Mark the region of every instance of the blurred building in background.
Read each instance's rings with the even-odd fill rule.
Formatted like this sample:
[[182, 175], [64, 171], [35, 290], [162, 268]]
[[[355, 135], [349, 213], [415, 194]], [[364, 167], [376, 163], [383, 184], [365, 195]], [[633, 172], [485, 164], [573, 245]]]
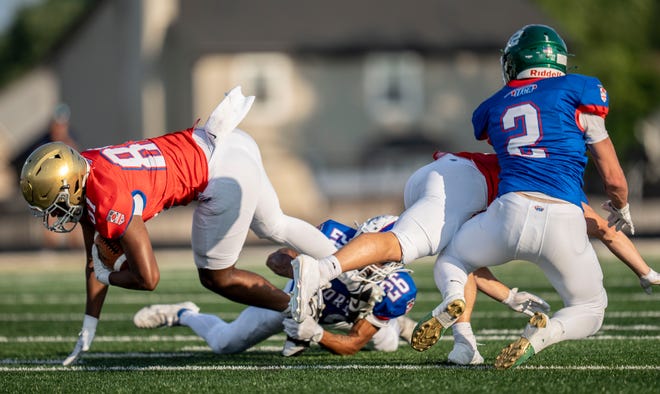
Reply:
[[[489, 151], [488, 145], [473, 140], [470, 115], [478, 103], [502, 85], [498, 54], [510, 35], [526, 23], [554, 24], [534, 4], [523, 0], [490, 1], [486, 0], [382, 0], [378, 2], [281, 0], [277, 1], [163, 0], [102, 0], [61, 45], [52, 60], [0, 93], [0, 138], [7, 142], [0, 145], [9, 154], [20, 151], [46, 123], [56, 103], [63, 101], [71, 106], [79, 146], [83, 149], [139, 139], [190, 127], [197, 118], [205, 119], [228, 89], [241, 84], [244, 93], [258, 98], [241, 127], [250, 133], [260, 145], [267, 170], [280, 197], [284, 211], [316, 223], [330, 216], [349, 222], [363, 220], [374, 214], [400, 212], [404, 182], [414, 169], [429, 161], [435, 149]], [[169, 220], [156, 218], [150, 229], [155, 238], [173, 242], [189, 235], [189, 210], [179, 208], [168, 214]], [[25, 219], [25, 204], [11, 193], [0, 195], [4, 210]], [[0, 239], [7, 240], [35, 232], [15, 230], [10, 234], [0, 234]], [[17, 190], [15, 181], [3, 175], [0, 182]], [[29, 226], [41, 225], [33, 219]]]

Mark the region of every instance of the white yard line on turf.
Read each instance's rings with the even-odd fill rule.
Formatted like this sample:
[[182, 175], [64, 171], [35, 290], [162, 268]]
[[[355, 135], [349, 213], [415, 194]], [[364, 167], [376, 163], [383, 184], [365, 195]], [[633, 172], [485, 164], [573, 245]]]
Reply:
[[[491, 365], [469, 366], [462, 366], [442, 364], [426, 365], [397, 364], [391, 365], [361, 365], [355, 364], [347, 365], [279, 365], [266, 366], [232, 365], [184, 366], [112, 366], [108, 367], [76, 366], [69, 367], [57, 366], [30, 366], [0, 367], [0, 372], [46, 372], [113, 371], [125, 372], [136, 371], [241, 371], [268, 371], [291, 370], [388, 370], [408, 370], [457, 369], [493, 369]], [[624, 365], [610, 366], [596, 365], [566, 366], [523, 366], [517, 367], [518, 370], [573, 370], [580, 371], [584, 370], [627, 371], [633, 370], [654, 371], [660, 371], [660, 365]]]

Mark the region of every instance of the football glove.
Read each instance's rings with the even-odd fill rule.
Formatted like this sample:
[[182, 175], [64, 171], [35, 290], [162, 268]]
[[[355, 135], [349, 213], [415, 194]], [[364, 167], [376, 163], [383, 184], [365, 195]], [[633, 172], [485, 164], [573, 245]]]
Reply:
[[609, 200], [602, 204], [602, 208], [610, 213], [608, 217], [608, 224], [610, 227], [614, 226], [617, 231], [625, 231], [634, 236], [635, 231], [630, 212], [629, 204], [626, 204], [623, 208], [619, 209], [613, 206], [610, 200]]
[[100, 260], [97, 246], [94, 244], [91, 249], [94, 266], [94, 272], [96, 277], [98, 281], [106, 285], [110, 285], [109, 276], [112, 271], [107, 268], [104, 263]]
[[82, 331], [81, 329], [77, 342], [69, 356], [62, 362], [63, 366], [69, 366], [78, 360], [82, 353], [88, 351], [91, 344], [94, 338], [96, 329], [98, 323], [98, 319], [88, 315], [84, 316]]
[[515, 311], [531, 316], [536, 312], [548, 313], [550, 310], [550, 305], [543, 299], [533, 294], [526, 292], [518, 292], [518, 288], [511, 289], [507, 298], [501, 301]]
[[651, 269], [649, 273], [640, 277], [640, 284], [641, 286], [647, 294], [652, 294], [652, 285], [660, 285], [660, 274], [652, 269]]
[[286, 334], [291, 337], [298, 340], [309, 341], [317, 343], [322, 339], [324, 331], [322, 327], [310, 316], [306, 316], [300, 324], [290, 318], [284, 319], [283, 323]]

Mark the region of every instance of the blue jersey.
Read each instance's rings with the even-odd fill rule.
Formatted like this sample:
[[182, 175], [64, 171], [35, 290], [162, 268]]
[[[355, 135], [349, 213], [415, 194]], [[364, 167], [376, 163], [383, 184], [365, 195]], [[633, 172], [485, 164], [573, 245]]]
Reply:
[[511, 192], [522, 191], [543, 193], [549, 196], [567, 201], [581, 207], [584, 170], [587, 162], [586, 149], [586, 137], [578, 121], [580, 113], [594, 114], [604, 118], [608, 111], [608, 95], [598, 79], [575, 74], [542, 79], [514, 80], [485, 101], [474, 111], [472, 120], [476, 139], [488, 139], [496, 152], [501, 169], [499, 177], [499, 187], [498, 196]]

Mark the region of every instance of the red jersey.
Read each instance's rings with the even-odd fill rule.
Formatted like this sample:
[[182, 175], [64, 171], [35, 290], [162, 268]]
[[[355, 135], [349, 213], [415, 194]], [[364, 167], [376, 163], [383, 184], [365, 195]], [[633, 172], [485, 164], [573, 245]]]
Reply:
[[[457, 152], [450, 154], [468, 159], [474, 162], [478, 169], [484, 176], [486, 180], [488, 192], [488, 205], [497, 197], [498, 189], [498, 180], [500, 169], [496, 154], [489, 153]], [[435, 160], [442, 156], [445, 152], [436, 151], [433, 155]]]
[[[81, 153], [89, 161], [90, 169], [86, 184], [86, 205], [88, 217], [102, 237], [116, 238], [123, 235], [134, 213], [141, 214], [145, 222], [163, 210], [175, 206], [186, 205], [196, 198], [206, 187], [208, 180], [208, 164], [205, 154], [192, 137], [193, 128], [186, 130], [168, 134], [159, 137], [89, 150]], [[141, 200], [143, 208], [135, 205], [135, 200]]]

